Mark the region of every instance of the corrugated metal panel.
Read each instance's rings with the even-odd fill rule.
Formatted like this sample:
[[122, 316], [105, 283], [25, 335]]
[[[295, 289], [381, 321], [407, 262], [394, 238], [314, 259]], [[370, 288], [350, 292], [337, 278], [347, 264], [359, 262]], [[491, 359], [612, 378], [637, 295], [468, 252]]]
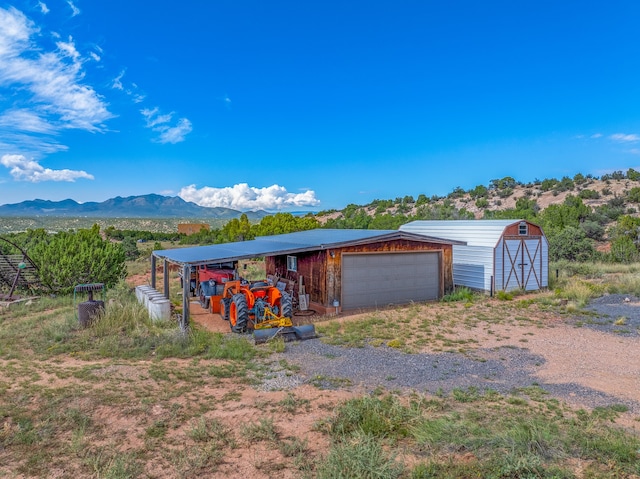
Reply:
[[477, 246], [457, 246], [453, 245], [453, 268], [454, 284], [457, 286], [466, 286], [474, 289], [490, 291], [491, 287], [491, 277], [493, 274], [493, 248]]
[[[453, 268], [454, 284], [491, 291], [491, 275], [495, 276], [494, 282], [496, 290], [509, 290], [523, 287], [529, 290], [534, 288], [534, 283], [543, 287], [548, 287], [548, 242], [544, 236], [540, 237], [541, 247], [534, 259], [534, 264], [528, 265], [529, 260], [525, 261], [524, 257], [517, 260], [514, 267], [508, 253], [523, 255], [527, 250], [524, 245], [520, 245], [520, 240], [510, 240], [509, 246], [504, 243], [503, 235], [509, 226], [517, 224], [524, 220], [481, 220], [415, 221], [399, 227], [403, 231], [444, 238], [465, 241], [467, 246], [453, 246]], [[535, 243], [537, 239], [531, 243], [532, 249]]]
[[500, 239], [506, 227], [519, 222], [523, 220], [446, 220], [442, 221], [418, 220], [401, 226], [399, 230], [413, 233], [417, 233], [442, 238], [465, 241], [468, 246], [484, 246], [495, 247]]
[[392, 239], [410, 239], [416, 241], [430, 241], [435, 243], [452, 244], [458, 241], [448, 239], [444, 240], [439, 237], [433, 237], [423, 234], [416, 235], [415, 233], [398, 230], [369, 230], [347, 229], [316, 229], [286, 234], [258, 237], [257, 240], [271, 241], [277, 243], [288, 244], [286, 243], [305, 244], [310, 248], [317, 249], [320, 247], [337, 247], [343, 245], [351, 245], [359, 242], [384, 241]]
[[404, 304], [414, 301], [433, 300], [439, 298], [440, 284], [440, 254], [436, 252], [417, 252], [413, 253], [343, 254], [342, 283], [342, 305], [344, 310], [360, 308], [384, 306], [392, 304]]
[[365, 239], [369, 239], [381, 236], [397, 233], [397, 230], [363, 230], [341, 229], [314, 229], [286, 234], [257, 237], [258, 240], [271, 241], [281, 243], [301, 243], [309, 245], [315, 245], [330, 244], [355, 241]]
[[548, 287], [549, 283], [549, 273], [548, 250], [548, 242], [545, 236], [542, 239], [542, 248], [541, 269], [542, 283], [542, 287]]
[[259, 240], [252, 240], [252, 241], [229, 243], [175, 249], [157, 250], [152, 253], [159, 258], [164, 258], [172, 262], [187, 264], [215, 263], [262, 256], [275, 250], [290, 250], [296, 247], [304, 247], [305, 245], [295, 245], [290, 243], [277, 245], [272, 242]]
[[504, 290], [504, 278], [503, 273], [505, 268], [504, 263], [505, 259], [503, 253], [504, 246], [503, 244], [504, 240], [502, 238], [495, 249], [495, 261], [494, 272], [495, 276], [494, 280], [495, 290]]
[[430, 242], [446, 244], [460, 243], [454, 240], [445, 240], [428, 236], [395, 230], [354, 230], [332, 229], [317, 229], [287, 234], [259, 237], [254, 240], [239, 242], [184, 248], [152, 251], [154, 256], [173, 262], [183, 264], [199, 264], [223, 262], [269, 255], [278, 255], [338, 247], [376, 241], [388, 241], [398, 239], [407, 239], [420, 242]]

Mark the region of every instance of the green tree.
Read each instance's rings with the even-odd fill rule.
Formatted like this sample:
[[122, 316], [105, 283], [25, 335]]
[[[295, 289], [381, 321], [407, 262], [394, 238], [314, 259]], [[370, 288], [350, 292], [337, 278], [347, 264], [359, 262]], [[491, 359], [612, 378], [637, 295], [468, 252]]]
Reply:
[[627, 196], [628, 201], [636, 203], [640, 203], [640, 187], [633, 187], [628, 191]]
[[600, 194], [597, 191], [589, 189], [585, 189], [581, 191], [580, 191], [578, 195], [581, 199], [596, 199], [600, 198]]
[[416, 202], [416, 206], [420, 206], [429, 203], [429, 199], [427, 198], [425, 194], [419, 194], [417, 199]]
[[569, 227], [579, 228], [581, 222], [588, 218], [591, 213], [591, 209], [583, 203], [581, 198], [569, 194], [562, 205], [550, 205], [539, 214], [540, 221], [547, 234]]
[[458, 186], [459, 187], [454, 188], [454, 190], [448, 194], [447, 198], [454, 199], [463, 197], [466, 193], [465, 190]]
[[55, 290], [64, 293], [68, 293], [72, 291], [75, 285], [80, 284], [98, 282], [103, 283], [108, 287], [112, 286], [126, 276], [125, 253], [121, 244], [110, 242], [101, 238], [98, 225], [94, 225], [91, 229], [81, 229], [77, 231], [60, 232], [36, 244], [30, 251], [31, 258], [37, 264], [42, 282], [50, 286]]
[[483, 209], [488, 207], [489, 206], [489, 202], [485, 197], [481, 197], [477, 199], [475, 203], [476, 207]]
[[558, 180], [556, 179], [544, 179], [540, 184], [540, 189], [544, 192], [552, 190], [558, 182]]
[[640, 181], [640, 172], [637, 171], [632, 168], [629, 168], [626, 175], [629, 180], [636, 181]]
[[477, 185], [475, 188], [469, 191], [471, 198], [477, 199], [478, 198], [486, 198], [488, 195], [488, 188], [483, 185]]
[[221, 232], [225, 242], [233, 242], [250, 240], [254, 238], [251, 233], [251, 225], [246, 214], [243, 212], [239, 219], [235, 218], [231, 220], [223, 227]]
[[549, 244], [549, 256], [551, 260], [556, 261], [564, 259], [571, 261], [587, 261], [592, 259], [595, 254], [595, 250], [592, 240], [588, 239], [584, 231], [577, 227], [569, 226], [560, 231], [548, 236]]
[[626, 236], [620, 236], [612, 240], [611, 244], [610, 257], [613, 262], [624, 263], [630, 263], [637, 262], [640, 257], [636, 244], [634, 243], [632, 239]]
[[494, 179], [490, 181], [489, 189], [494, 189], [499, 191], [502, 190], [508, 190], [508, 189], [512, 190], [516, 187], [518, 183], [514, 178], [508, 176], [501, 179]]
[[578, 174], [574, 175], [573, 180], [574, 183], [579, 185], [585, 183], [586, 181], [586, 180], [585, 176], [580, 173], [576, 173]]
[[136, 240], [130, 236], [124, 238], [121, 243], [124, 252], [127, 260], [135, 260], [140, 256], [140, 252], [137, 246]]
[[274, 215], [270, 215], [265, 217], [257, 224], [251, 227], [251, 235], [254, 237], [289, 233], [307, 230], [314, 229], [319, 227], [319, 223], [314, 217], [310, 215], [302, 217], [297, 217], [289, 213], [277, 213]]

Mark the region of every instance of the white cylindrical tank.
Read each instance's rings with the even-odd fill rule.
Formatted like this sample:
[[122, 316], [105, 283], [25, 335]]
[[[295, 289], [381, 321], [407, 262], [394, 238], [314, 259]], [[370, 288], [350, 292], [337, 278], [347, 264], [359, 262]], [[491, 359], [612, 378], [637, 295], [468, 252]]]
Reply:
[[154, 321], [158, 321], [169, 320], [171, 316], [170, 300], [163, 297], [161, 298], [156, 298], [149, 301], [148, 305], [148, 309], [150, 318]]

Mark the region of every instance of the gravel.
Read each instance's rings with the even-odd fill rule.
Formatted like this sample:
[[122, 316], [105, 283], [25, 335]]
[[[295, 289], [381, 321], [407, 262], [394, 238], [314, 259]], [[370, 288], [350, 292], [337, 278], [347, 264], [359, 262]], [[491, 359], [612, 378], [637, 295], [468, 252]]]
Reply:
[[[493, 390], [503, 394], [515, 393], [519, 389], [537, 385], [551, 396], [562, 400], [573, 401], [577, 398], [587, 407], [608, 406], [615, 404], [625, 404], [633, 414], [640, 414], [640, 402], [621, 399], [574, 383], [548, 384], [542, 383], [535, 373], [543, 366], [545, 359], [525, 349], [511, 346], [488, 349], [479, 349], [467, 354], [449, 352], [426, 354], [408, 354], [387, 346], [366, 346], [362, 348], [348, 348], [325, 344], [319, 339], [287, 343], [285, 353], [275, 354], [272, 372], [262, 384], [261, 389], [267, 390], [290, 389], [306, 383], [327, 389], [356, 388], [370, 392], [380, 388], [428, 393], [449, 393], [456, 389], [475, 388], [479, 391]], [[638, 298], [621, 295], [608, 295], [592, 302], [587, 309], [592, 312], [584, 326], [614, 334], [637, 335], [640, 327], [640, 302]], [[623, 315], [625, 319], [625, 326], [616, 326], [614, 322]]]
[[583, 326], [604, 332], [612, 333], [624, 336], [640, 336], [640, 298], [631, 295], [613, 294], [609, 294], [595, 299], [588, 304], [586, 310], [593, 314], [593, 317], [583, 318], [578, 319]]

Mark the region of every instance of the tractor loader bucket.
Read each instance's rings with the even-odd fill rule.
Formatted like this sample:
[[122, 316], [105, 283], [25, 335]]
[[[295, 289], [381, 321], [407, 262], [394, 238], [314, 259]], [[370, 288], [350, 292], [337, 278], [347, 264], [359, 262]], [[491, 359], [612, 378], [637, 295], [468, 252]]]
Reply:
[[317, 336], [314, 325], [302, 325], [300, 326], [293, 326], [259, 329], [255, 329], [253, 333], [255, 344], [262, 344], [276, 337], [281, 337], [286, 341], [304, 340], [316, 338]]

